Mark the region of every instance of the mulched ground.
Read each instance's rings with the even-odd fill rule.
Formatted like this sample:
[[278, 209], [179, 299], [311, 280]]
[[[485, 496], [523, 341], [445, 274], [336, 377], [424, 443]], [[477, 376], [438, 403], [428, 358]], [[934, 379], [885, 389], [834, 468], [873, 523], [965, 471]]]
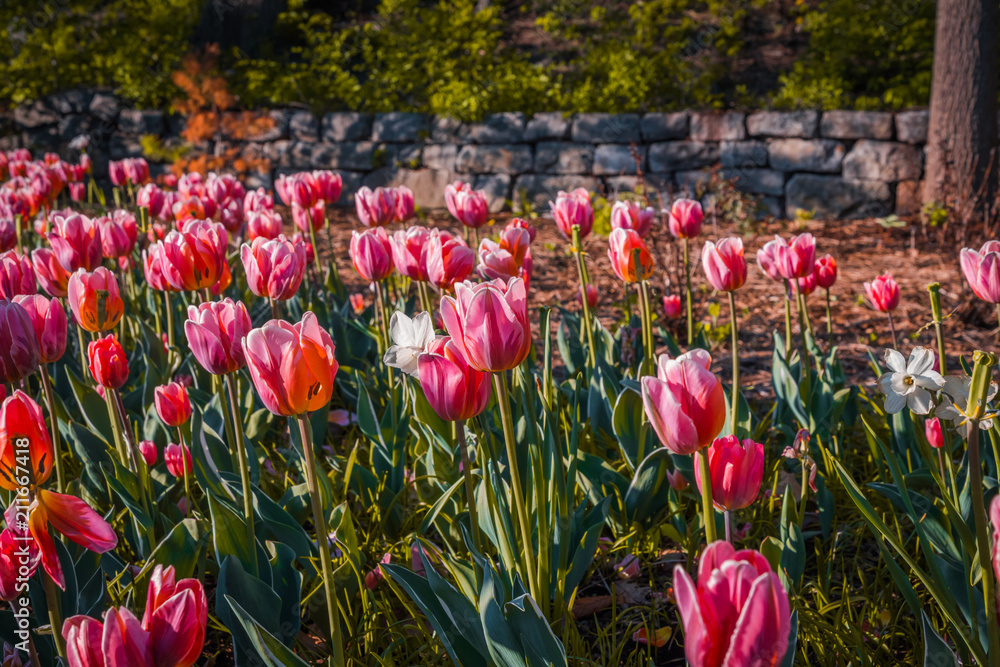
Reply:
[[[863, 283], [888, 270], [900, 285], [901, 301], [893, 316], [900, 348], [906, 354], [914, 345], [935, 346], [926, 285], [940, 282], [950, 369], [961, 354], [969, 355], [976, 349], [996, 350], [997, 318], [992, 306], [977, 301], [960, 272], [957, 246], [939, 241], [940, 233], [913, 225], [905, 228], [887, 227], [872, 219], [852, 221], [773, 222], [759, 225], [756, 234], [744, 238], [749, 268], [748, 282], [737, 292], [737, 305], [743, 312], [739, 323], [742, 379], [748, 395], [763, 398], [770, 395], [771, 332], [784, 329], [783, 287], [769, 280], [756, 265], [756, 251], [777, 233], [785, 237], [808, 230], [818, 239], [818, 255], [831, 253], [838, 263], [839, 277], [831, 292], [834, 342], [846, 371], [856, 381], [871, 385], [874, 379], [868, 366], [868, 349], [874, 349], [880, 358], [882, 347], [892, 345], [887, 317], [865, 305]], [[552, 219], [540, 218], [533, 221], [538, 231], [532, 246], [534, 265], [530, 294], [531, 307], [560, 304], [569, 310], [578, 310], [576, 265]], [[661, 221], [648, 238], [658, 266], [653, 281], [653, 304], [661, 323], [682, 339], [683, 320], [665, 321], [660, 297], [668, 291], [683, 295], [679, 248]], [[614, 275], [607, 254], [607, 239], [592, 234], [585, 242], [591, 279], [599, 285], [601, 300], [597, 312], [607, 327], [622, 320], [623, 284]], [[339, 208], [334, 214], [333, 246], [338, 268], [350, 291], [365, 291], [365, 286], [352, 268], [348, 253], [351, 230], [359, 226], [353, 213]], [[722, 307], [717, 322], [723, 326], [729, 318], [725, 297], [708, 288], [699, 262], [701, 242], [692, 244], [692, 280], [696, 294], [695, 317], [710, 323], [712, 302]], [[825, 295], [820, 288], [809, 299], [810, 317], [818, 339], [826, 345]], [[735, 228], [706, 220], [700, 241], [735, 235]], [[718, 372], [725, 378], [731, 366], [727, 341], [712, 350]], [[430, 213], [423, 225], [461, 230], [446, 211]], [[500, 227], [512, 216], [502, 213], [494, 223]], [[317, 241], [326, 257], [325, 239]], [[793, 310], [793, 333], [798, 331]]]

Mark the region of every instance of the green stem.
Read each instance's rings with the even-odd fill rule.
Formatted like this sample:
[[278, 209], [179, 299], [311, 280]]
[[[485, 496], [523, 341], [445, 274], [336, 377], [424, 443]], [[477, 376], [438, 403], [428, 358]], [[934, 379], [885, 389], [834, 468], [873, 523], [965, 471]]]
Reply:
[[[242, 487], [244, 518], [246, 522], [247, 535], [252, 551], [252, 564], [254, 571], [258, 571], [253, 503], [253, 494], [246, 448], [244, 439], [242, 422], [239, 415], [239, 399], [233, 374], [226, 374], [225, 381], [228, 390], [229, 406], [233, 421], [230, 437], [230, 443], [235, 442]], [[225, 392], [220, 392], [220, 397], [223, 402], [223, 412], [227, 411]]]
[[888, 320], [892, 337], [893, 349], [897, 349], [898, 347], [897, 337], [893, 319], [891, 311], [887, 311]]
[[805, 300], [798, 285], [798, 280], [793, 281], [799, 314], [800, 335], [802, 350], [801, 368], [800, 391], [803, 404], [808, 406], [811, 386], [811, 357], [808, 346], [809, 332], [805, 312]]
[[[383, 282], [381, 281], [375, 281], [376, 288], [377, 312], [377, 318], [379, 323], [380, 333], [379, 355], [380, 359], [391, 344], [388, 331], [388, 321]], [[394, 380], [394, 373], [392, 367], [387, 367], [389, 386], [393, 386]]]
[[728, 291], [728, 298], [731, 316], [732, 360], [731, 414], [731, 434], [739, 437], [738, 428], [739, 418], [740, 376], [739, 361], [738, 338], [738, 325], [734, 291]]
[[947, 363], [945, 345], [943, 330], [943, 320], [939, 289], [940, 291], [940, 284], [935, 282], [927, 286], [930, 298], [933, 322], [935, 328], [939, 365], [939, 372], [944, 376], [947, 372]]
[[53, 454], [57, 480], [57, 490], [60, 494], [65, 492], [65, 481], [60, 443], [60, 436], [58, 424], [58, 420], [55, 408], [55, 397], [49, 374], [47, 368], [47, 364], [42, 364], [40, 370], [40, 374], [49, 414], [50, 428], [53, 446]]
[[125, 448], [120, 420], [117, 411], [112, 394], [113, 390], [106, 387], [104, 389], [104, 396], [109, 418], [113, 432], [116, 450], [119, 456], [122, 465], [127, 469], [131, 469]]
[[501, 371], [493, 373], [493, 379], [497, 402], [499, 405], [511, 480], [511, 490], [518, 519], [522, 541], [522, 578], [528, 582], [531, 595], [536, 601], [540, 600], [534, 560], [534, 545], [521, 482], [517, 456], [515, 436], [509, 400], [509, 394], [505, 372]]
[[826, 320], [826, 325], [828, 342], [828, 346], [831, 347], [833, 343], [832, 338], [832, 334], [833, 328], [832, 328], [831, 305], [831, 298], [829, 288], [825, 292]]
[[173, 314], [173, 310], [169, 291], [163, 291], [166, 314], [166, 320], [168, 339], [168, 345], [171, 350], [174, 348], [174, 337]]
[[313, 447], [311, 427], [304, 414], [297, 416], [303, 450], [303, 455], [306, 471], [307, 484], [310, 495], [312, 513], [315, 526], [325, 596], [327, 600], [329, 628], [333, 651], [331, 662], [332, 667], [341, 667], [345, 666], [343, 643], [339, 618], [339, 608], [334, 586], [334, 582], [328, 535], [329, 527], [322, 507]]
[[428, 286], [425, 281], [417, 281], [418, 294], [421, 305], [421, 309], [425, 312], [432, 313], [432, 308], [429, 293]]
[[582, 325], [585, 331], [588, 347], [588, 359], [590, 368], [594, 368], [596, 364], [596, 349], [593, 336], [593, 328], [591, 322], [591, 315], [587, 295], [587, 275], [584, 256], [581, 248], [580, 229], [578, 225], [574, 225], [572, 229], [572, 250], [576, 257], [578, 272], [580, 283], [583, 318]]
[[482, 542], [477, 513], [477, 507], [471, 468], [472, 466], [468, 452], [468, 447], [465, 430], [464, 420], [460, 420], [456, 423], [456, 437], [458, 441], [463, 469], [464, 483], [469, 513], [473, 543], [477, 552], [482, 553]]
[[711, 475], [707, 457], [703, 450], [696, 453], [700, 472], [702, 504], [703, 520], [705, 527], [706, 543], [709, 544], [717, 540], [717, 533], [715, 519], [715, 512], [713, 501]]
[[[309, 226], [310, 243], [311, 243], [314, 253], [314, 263], [318, 278], [322, 281], [322, 275], [320, 259], [318, 249], [316, 242], [315, 231], [311, 219], [311, 215], [307, 210], [306, 215]], [[333, 258], [331, 256], [331, 264]]]
[[43, 573], [44, 587], [49, 619], [52, 630], [52, 635], [57, 653], [64, 663], [66, 662], [66, 644], [61, 632], [62, 628], [61, 609], [61, 597], [57, 589], [54, 581], [47, 573]]
[[183, 433], [180, 427], [177, 428], [181, 458], [181, 462], [183, 477], [183, 483], [185, 492], [185, 496], [187, 500], [187, 508], [186, 517], [194, 508], [194, 500], [191, 492], [190, 481], [187, 466], [188, 455], [185, 449], [185, 445]]
[[88, 357], [86, 344], [82, 327], [78, 325], [76, 326], [81, 369], [81, 377], [86, 379], [88, 370], [87, 356]]
[[786, 290], [783, 296], [785, 320], [785, 330], [784, 351], [786, 363], [790, 365], [791, 341], [792, 332], [791, 317], [791, 304], [788, 295], [790, 288], [788, 281], [785, 281]]
[[990, 555], [990, 542], [987, 526], [981, 464], [980, 459], [979, 420], [969, 420], [967, 428], [967, 443], [973, 512], [978, 546], [979, 563], [981, 572], [989, 641], [990, 665], [996, 665], [1000, 659], [1000, 634], [997, 627], [997, 611], [994, 596], [994, 578]]
[[655, 364], [655, 344], [652, 326], [651, 308], [647, 281], [639, 281], [639, 302], [643, 339], [644, 356], [640, 375], [647, 375], [652, 374]]
[[683, 259], [683, 266], [685, 275], [686, 287], [686, 307], [687, 329], [687, 342], [688, 346], [693, 345], [694, 337], [693, 307], [689, 255], [689, 241], [686, 237], [682, 239]]

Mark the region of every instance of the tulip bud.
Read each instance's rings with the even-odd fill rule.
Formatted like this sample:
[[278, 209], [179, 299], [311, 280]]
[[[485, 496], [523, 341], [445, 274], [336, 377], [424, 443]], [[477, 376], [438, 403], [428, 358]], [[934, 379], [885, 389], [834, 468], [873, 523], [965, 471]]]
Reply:
[[701, 204], [695, 200], [682, 198], [674, 201], [668, 219], [668, 229], [675, 238], [686, 239], [697, 237], [700, 232], [704, 215]]
[[924, 424], [925, 434], [927, 440], [931, 447], [938, 449], [944, 447], [944, 438], [940, 418], [934, 417], [925, 420]]
[[742, 239], [735, 237], [722, 239], [718, 244], [708, 241], [703, 248], [702, 258], [704, 271], [709, 282], [716, 290], [728, 292], [734, 291], [739, 288], [745, 283], [747, 276], [747, 266], [744, 256], [744, 251]]
[[169, 427], [177, 427], [187, 422], [192, 413], [192, 407], [186, 390], [179, 382], [170, 382], [170, 383], [156, 387], [154, 391], [154, 401], [156, 410], [161, 420]]
[[[763, 445], [747, 438], [741, 442], [736, 436], [731, 435], [715, 440], [710, 447], [698, 452], [696, 456], [707, 456], [712, 486], [713, 503], [719, 511], [730, 511], [742, 509], [749, 506], [758, 496], [763, 478], [765, 455]], [[695, 465], [697, 488], [702, 489], [701, 466]]]
[[158, 456], [158, 450], [155, 442], [147, 440], [140, 441], [139, 448], [140, 452], [147, 466], [151, 467], [156, 464]]
[[93, 378], [100, 385], [108, 389], [117, 389], [124, 385], [128, 378], [129, 371], [127, 358], [123, 349], [113, 333], [105, 337], [89, 343], [88, 350], [89, 367]]
[[[600, 301], [600, 294], [596, 285], [591, 283], [586, 285], [587, 306], [591, 309], [595, 309], [598, 305]], [[582, 288], [577, 288], [577, 299], [582, 305], [582, 298], [583, 292]]]
[[680, 295], [665, 295], [663, 298], [663, 304], [665, 316], [669, 319], [674, 319], [680, 317], [682, 314], [682, 305]]
[[872, 282], [864, 282], [864, 288], [870, 304], [874, 309], [880, 312], [890, 312], [898, 306], [900, 298], [899, 288], [891, 274], [887, 273], [877, 276]]
[[193, 471], [193, 464], [189, 448], [185, 445], [178, 445], [174, 443], [169, 443], [164, 450], [164, 462], [169, 473], [176, 478], [181, 479], [185, 476], [185, 472], [190, 475]]
[[838, 273], [836, 261], [830, 254], [817, 259], [815, 263], [814, 272], [818, 286], [826, 289], [830, 289], [836, 281]]
[[558, 229], [565, 238], [572, 239], [572, 230], [573, 226], [579, 226], [579, 236], [581, 240], [592, 232], [594, 215], [588, 190], [582, 188], [578, 188], [570, 193], [560, 191], [555, 202], [549, 202], [552, 215], [557, 224]]

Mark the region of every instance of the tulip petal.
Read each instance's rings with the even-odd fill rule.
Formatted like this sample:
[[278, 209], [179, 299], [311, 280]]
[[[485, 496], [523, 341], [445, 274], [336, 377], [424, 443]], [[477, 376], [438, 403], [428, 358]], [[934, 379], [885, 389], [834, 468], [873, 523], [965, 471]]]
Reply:
[[749, 665], [776, 665], [780, 662], [788, 648], [790, 621], [790, 611], [787, 595], [777, 574], [772, 573], [762, 575], [755, 580], [733, 631], [730, 645], [722, 667], [743, 667]]
[[54, 529], [75, 543], [95, 553], [104, 553], [116, 547], [118, 540], [116, 534], [109, 524], [83, 500], [72, 496], [39, 489], [36, 494], [39, 504], [45, 508], [47, 519]]

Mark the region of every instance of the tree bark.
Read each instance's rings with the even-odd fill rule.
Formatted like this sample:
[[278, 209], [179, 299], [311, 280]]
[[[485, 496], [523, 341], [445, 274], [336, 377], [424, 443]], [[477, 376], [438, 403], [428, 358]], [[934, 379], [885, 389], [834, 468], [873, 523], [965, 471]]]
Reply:
[[937, 0], [935, 43], [925, 177], [923, 200], [942, 202], [947, 198], [954, 198], [958, 208], [967, 216], [982, 204], [989, 203], [997, 178], [995, 150], [997, 139], [998, 31], [1000, 27], [1000, 10], [997, 0]]

